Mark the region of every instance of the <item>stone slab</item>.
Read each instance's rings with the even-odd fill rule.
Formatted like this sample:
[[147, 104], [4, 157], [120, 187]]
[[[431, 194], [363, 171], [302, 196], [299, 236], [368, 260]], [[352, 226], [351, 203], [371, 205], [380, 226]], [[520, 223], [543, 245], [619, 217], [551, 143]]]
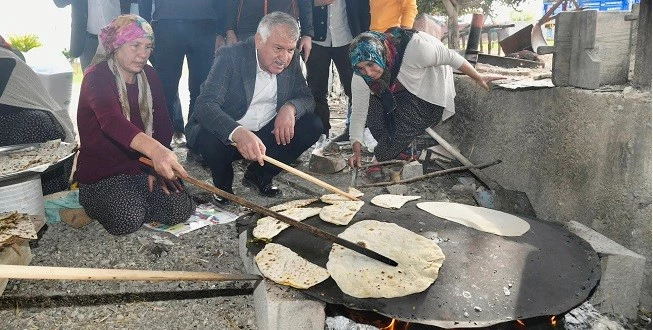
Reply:
[[569, 230], [587, 241], [597, 252], [601, 260], [601, 279], [598, 287], [590, 301], [600, 312], [619, 315], [632, 319], [637, 318], [639, 299], [642, 288], [646, 258], [629, 250], [608, 238], [586, 226], [575, 221], [570, 221], [564, 225]]
[[279, 285], [267, 280], [264, 280], [259, 282], [253, 293], [254, 305], [256, 313], [256, 322], [259, 330], [274, 330], [291, 329], [314, 330], [323, 330], [325, 327], [325, 303], [311, 298], [307, 296], [295, 289]]
[[411, 179], [416, 177], [421, 176], [424, 174], [422, 164], [416, 161], [407, 164], [403, 167], [402, 172], [402, 179], [404, 180]]

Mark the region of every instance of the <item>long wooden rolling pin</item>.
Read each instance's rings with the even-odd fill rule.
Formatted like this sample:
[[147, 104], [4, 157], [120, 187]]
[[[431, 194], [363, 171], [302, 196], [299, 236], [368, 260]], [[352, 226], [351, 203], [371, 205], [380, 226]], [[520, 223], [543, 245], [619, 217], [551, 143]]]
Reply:
[[[357, 197], [350, 194], [342, 190], [308, 174], [292, 167], [286, 164], [264, 154], [263, 157], [264, 161], [268, 162], [286, 171], [315, 184], [326, 189], [342, 196], [350, 199], [354, 201], [361, 201]], [[236, 147], [235, 143], [231, 144]]]
[[109, 280], [122, 281], [126, 280], [145, 281], [241, 281], [258, 280], [262, 279], [260, 276], [247, 274], [227, 274], [208, 272], [165, 271], [119, 269], [86, 268], [64, 267], [29, 266], [10, 265], [0, 265], [0, 278], [27, 279], [77, 280]]

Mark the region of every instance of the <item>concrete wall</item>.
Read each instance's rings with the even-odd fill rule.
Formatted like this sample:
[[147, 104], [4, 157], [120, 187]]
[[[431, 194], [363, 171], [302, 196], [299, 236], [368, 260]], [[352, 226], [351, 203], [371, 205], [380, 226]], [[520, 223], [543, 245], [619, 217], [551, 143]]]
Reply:
[[651, 93], [627, 88], [625, 92], [596, 92], [566, 87], [525, 91], [511, 91], [495, 89], [487, 93], [466, 77], [456, 77], [456, 115], [436, 128], [450, 143], [456, 146], [475, 163], [501, 158], [504, 163], [483, 170], [507, 189], [526, 191], [540, 219], [559, 222], [576, 221], [586, 225], [637, 253], [647, 257], [647, 267], [641, 300], [643, 310], [651, 311], [651, 223], [652, 216], [651, 165]]

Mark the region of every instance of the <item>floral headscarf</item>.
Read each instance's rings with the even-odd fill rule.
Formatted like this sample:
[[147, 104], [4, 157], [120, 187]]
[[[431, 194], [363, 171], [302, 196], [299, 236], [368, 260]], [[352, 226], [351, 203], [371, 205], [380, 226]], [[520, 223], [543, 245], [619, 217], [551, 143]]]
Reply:
[[[119, 73], [118, 66], [113, 57], [116, 50], [125, 43], [144, 37], [149, 38], [154, 42], [154, 33], [149, 23], [139, 16], [135, 15], [121, 15], [112, 20], [108, 25], [101, 29], [98, 48], [91, 64], [96, 64], [100, 62], [107, 61], [110, 69], [114, 75], [119, 94], [119, 99], [121, 106], [123, 115], [129, 120], [131, 111], [126, 90], [126, 85]], [[153, 128], [153, 107], [151, 91], [144, 71], [136, 74], [139, 92], [139, 110], [145, 129], [147, 135], [152, 136]]]
[[[405, 51], [407, 45], [416, 31], [403, 29], [396, 27], [388, 29], [385, 33], [371, 31], [365, 32], [356, 37], [353, 41], [350, 47], [350, 60], [354, 73], [363, 77], [372, 92], [381, 99], [384, 109], [384, 119], [390, 138], [394, 138], [395, 128], [395, 123], [393, 114], [396, 104], [393, 94], [399, 90], [401, 85], [396, 79], [399, 72]], [[356, 65], [363, 61], [368, 61], [373, 62], [380, 66], [383, 70], [381, 77], [376, 80], [372, 80], [369, 76], [361, 75]]]

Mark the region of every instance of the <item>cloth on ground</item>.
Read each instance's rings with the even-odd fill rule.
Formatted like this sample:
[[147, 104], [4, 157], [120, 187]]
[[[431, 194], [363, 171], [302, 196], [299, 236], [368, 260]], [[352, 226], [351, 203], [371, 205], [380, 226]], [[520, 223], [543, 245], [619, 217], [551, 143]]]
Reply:
[[62, 197], [57, 199], [47, 200], [45, 202], [45, 209], [46, 221], [48, 224], [52, 224], [61, 222], [60, 211], [63, 209], [83, 209], [79, 202], [79, 190], [74, 190]]

